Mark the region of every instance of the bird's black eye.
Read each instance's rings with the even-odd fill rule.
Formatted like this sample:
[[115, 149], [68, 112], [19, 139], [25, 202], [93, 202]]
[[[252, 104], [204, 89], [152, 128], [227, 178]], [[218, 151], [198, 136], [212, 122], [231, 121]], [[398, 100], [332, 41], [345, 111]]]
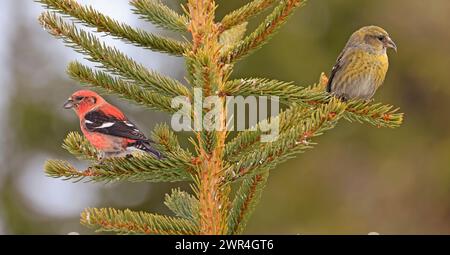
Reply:
[[84, 99], [84, 97], [82, 96], [78, 96], [74, 98], [76, 99], [74, 100], [80, 101]]
[[385, 37], [386, 36], [377, 36], [377, 39], [380, 41], [384, 41]]

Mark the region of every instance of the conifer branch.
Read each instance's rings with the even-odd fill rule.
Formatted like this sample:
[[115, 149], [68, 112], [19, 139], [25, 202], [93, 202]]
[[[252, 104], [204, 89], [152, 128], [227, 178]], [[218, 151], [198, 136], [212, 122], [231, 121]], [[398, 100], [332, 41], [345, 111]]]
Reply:
[[98, 157], [99, 153], [89, 142], [89, 141], [82, 136], [77, 132], [70, 132], [64, 140], [62, 147], [70, 153], [76, 157], [83, 160], [89, 160], [93, 161], [98, 160]]
[[291, 82], [287, 82], [262, 78], [250, 78], [246, 79], [237, 79], [228, 81], [225, 86], [223, 93], [227, 95], [236, 96], [275, 96], [279, 97], [280, 102], [286, 105], [290, 105], [294, 102], [299, 103], [308, 103], [313, 101], [326, 102], [326, 98], [328, 94], [324, 91], [317, 90], [314, 86], [310, 87], [303, 87], [296, 85]]
[[50, 12], [44, 12], [39, 19], [43, 27], [51, 34], [56, 37], [61, 38], [70, 46], [74, 48], [79, 52], [88, 56], [88, 60], [95, 62], [101, 63], [104, 68], [127, 79], [133, 80], [149, 89], [153, 90], [169, 97], [181, 96], [190, 96], [190, 92], [184, 85], [173, 79], [162, 75], [147, 69], [142, 65], [137, 63], [127, 56], [113, 47], [107, 46], [90, 33], [82, 30], [78, 30], [73, 24], [69, 24], [65, 22], [61, 18]]
[[[201, 234], [223, 234], [227, 233], [226, 210], [229, 204], [229, 185], [222, 182], [223, 171], [223, 159], [222, 161], [223, 148], [227, 132], [225, 130], [225, 109], [224, 98], [219, 98], [220, 102], [220, 114], [219, 127], [213, 131], [206, 130], [196, 133], [198, 143], [199, 155], [199, 163], [197, 167], [197, 174], [194, 180], [197, 187], [197, 196], [199, 200], [199, 226]], [[189, 0], [186, 6], [186, 9], [191, 19], [188, 29], [193, 38], [192, 49], [186, 56], [186, 60], [192, 84], [195, 87], [202, 87], [205, 97], [220, 91], [223, 87], [229, 73], [225, 70], [220, 60], [220, 55], [219, 32], [218, 25], [214, 22], [216, 5], [215, 1], [211, 0]]]
[[165, 200], [164, 204], [178, 217], [193, 221], [197, 224], [199, 215], [199, 201], [195, 197], [191, 195], [186, 192], [184, 192], [179, 189], [172, 189], [172, 194], [166, 194]]
[[[203, 97], [207, 97], [211, 95], [216, 94], [219, 90], [221, 79], [218, 74], [220, 71], [217, 65], [209, 55], [203, 50], [198, 50], [195, 55], [196, 57], [186, 57], [186, 63], [189, 75], [189, 80], [193, 87], [197, 88], [202, 90]], [[205, 153], [210, 154], [214, 149], [217, 143], [217, 136], [216, 132], [210, 131], [204, 129], [198, 132], [199, 144], [202, 149]], [[208, 109], [203, 109], [202, 115], [206, 113]], [[203, 104], [198, 107], [203, 108]]]
[[183, 149], [179, 143], [177, 136], [173, 132], [166, 123], [160, 123], [162, 124], [157, 124], [152, 133], [151, 137], [155, 144], [155, 145], [159, 146], [160, 150], [166, 154], [170, 154], [174, 155], [181, 156], [186, 159], [190, 159], [192, 155], [188, 150]]
[[304, 3], [304, 0], [281, 0], [277, 7], [273, 11], [265, 20], [265, 21], [258, 26], [255, 31], [248, 36], [240, 43], [231, 49], [226, 53], [222, 57], [222, 62], [227, 63], [232, 63], [258, 49], [264, 45], [279, 29], [286, 21], [288, 17], [292, 14], [294, 9]]
[[240, 234], [243, 232], [250, 217], [261, 197], [269, 176], [269, 170], [262, 173], [251, 177], [244, 178], [238, 190], [232, 203], [231, 210], [229, 216], [228, 215], [229, 233], [227, 234]]
[[98, 232], [116, 232], [124, 234], [147, 234], [180, 235], [192, 235], [198, 233], [198, 228], [188, 220], [184, 219], [142, 212], [137, 212], [129, 210], [118, 210], [111, 208], [86, 208], [81, 215], [81, 223], [86, 226], [94, 229]]
[[234, 181], [242, 176], [259, 174], [264, 171], [272, 169], [277, 165], [312, 147], [313, 144], [310, 139], [319, 135], [335, 126], [338, 120], [342, 117], [346, 107], [344, 103], [336, 99], [332, 99], [329, 103], [318, 108], [310, 116], [288, 130], [279, 134], [278, 139], [273, 142], [261, 143], [258, 149], [242, 154], [238, 162], [232, 164], [233, 168], [230, 175]]
[[241, 24], [247, 21], [252, 17], [257, 15], [269, 7], [276, 1], [274, 0], [253, 0], [253, 1], [228, 14], [224, 17], [220, 23], [220, 27], [221, 31], [225, 31], [229, 29], [234, 26]]
[[142, 182], [173, 182], [188, 181], [192, 180], [190, 174], [188, 174], [188, 165], [184, 162], [180, 162], [180, 160], [172, 157], [161, 160], [154, 159], [152, 156], [144, 155], [140, 155], [130, 158], [113, 158], [106, 160], [102, 163], [93, 164], [84, 170], [78, 170], [67, 162], [60, 160], [48, 160], [45, 164], [44, 168], [47, 176], [55, 178], [61, 178], [65, 180], [72, 180], [76, 182], [83, 180], [87, 181], [102, 182], [115, 182], [119, 181]]
[[76, 61], [69, 64], [67, 70], [68, 75], [73, 79], [78, 81], [83, 85], [90, 87], [100, 88], [109, 93], [114, 93], [120, 97], [142, 105], [151, 109], [171, 113], [175, 112], [177, 109], [171, 107], [172, 98], [159, 94], [159, 93], [144, 89], [143, 87], [131, 82], [108, 74], [102, 71], [94, 70]]
[[83, 136], [75, 132], [71, 132], [64, 141], [63, 147], [72, 154], [78, 158], [93, 161], [92, 165], [83, 171], [79, 171], [68, 163], [60, 160], [51, 160], [47, 161], [45, 166], [46, 174], [52, 177], [57, 178], [74, 179], [74, 181], [78, 181], [87, 177], [90, 180], [98, 182], [103, 181], [107, 182], [112, 181], [127, 180], [133, 182], [143, 181], [150, 182], [168, 182], [187, 181], [191, 180], [192, 163], [191, 154], [181, 149], [165, 155], [164, 159], [157, 159], [150, 155], [142, 153], [135, 154], [131, 157], [116, 157], [105, 159], [101, 162], [97, 164], [98, 153]]
[[50, 177], [57, 178], [61, 178], [64, 180], [72, 180], [75, 182], [77, 182], [89, 177], [93, 176], [92, 172], [88, 169], [84, 171], [80, 171], [74, 167], [69, 163], [63, 160], [58, 160], [50, 159], [45, 162], [44, 169], [46, 175]]
[[189, 22], [189, 18], [184, 15], [180, 15], [162, 3], [158, 0], [131, 0], [130, 3], [136, 8], [134, 12], [139, 15], [143, 18], [162, 28], [174, 31], [181, 32], [186, 32]]
[[365, 122], [380, 128], [381, 127], [396, 128], [400, 126], [403, 122], [404, 113], [398, 112], [400, 108], [395, 108], [391, 105], [378, 103], [366, 102], [358, 100], [348, 101], [346, 112], [344, 118], [351, 122], [356, 121], [360, 123], [364, 123]]
[[126, 24], [121, 23], [109, 17], [102, 14], [91, 7], [86, 7], [79, 4], [74, 0], [38, 0], [49, 9], [55, 10], [60, 13], [76, 18], [81, 21], [86, 25], [97, 29], [98, 32], [104, 32], [138, 46], [160, 52], [167, 53], [177, 56], [181, 56], [189, 50], [189, 44], [158, 36], [139, 29], [133, 28]]
[[[228, 161], [235, 161], [239, 159], [243, 153], [253, 150], [257, 149], [260, 145], [260, 140], [263, 133], [260, 128], [261, 124], [256, 125], [256, 131], [246, 131], [240, 132], [237, 136], [227, 143], [224, 152], [224, 158]], [[283, 132], [291, 128], [296, 125], [301, 121], [311, 115], [313, 111], [311, 109], [299, 106], [293, 106], [288, 109], [280, 113], [279, 115], [269, 119], [269, 122], [279, 122], [279, 132]]]
[[[294, 103], [300, 104], [304, 107], [316, 107], [328, 103], [333, 97], [319, 86], [315, 85], [308, 87], [303, 87], [281, 81], [258, 78], [253, 78], [249, 79], [238, 79], [227, 82], [223, 93], [227, 95], [238, 96], [259, 96], [263, 95], [268, 96], [278, 96], [281, 103], [287, 105]], [[403, 118], [403, 113], [398, 112], [399, 109], [389, 105], [384, 105], [380, 103], [376, 103], [354, 100], [346, 103], [347, 106], [344, 118], [350, 121], [357, 121], [361, 123], [367, 123], [379, 127], [384, 127], [395, 128], [401, 125]]]
[[170, 130], [167, 124], [163, 123], [156, 125], [152, 133], [151, 137], [154, 142], [154, 146], [165, 155], [169, 157], [175, 158], [186, 164], [185, 171], [191, 175], [195, 173], [194, 166], [195, 165], [194, 158], [192, 154], [189, 150], [182, 148], [180, 145], [177, 137], [172, 130]]
[[216, 133], [215, 132], [203, 130], [203, 131], [200, 132], [200, 137], [201, 141], [200, 145], [202, 150], [207, 154], [211, 154], [217, 146], [218, 144], [218, 138]]

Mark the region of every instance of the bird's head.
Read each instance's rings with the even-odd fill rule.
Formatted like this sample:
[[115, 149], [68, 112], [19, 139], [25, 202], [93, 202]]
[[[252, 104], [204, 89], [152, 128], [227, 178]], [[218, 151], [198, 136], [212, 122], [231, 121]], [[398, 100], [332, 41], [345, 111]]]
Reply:
[[66, 109], [74, 109], [75, 111], [78, 115], [83, 114], [89, 111], [105, 102], [104, 99], [95, 92], [88, 90], [80, 90], [75, 92], [68, 98], [69, 99], [65, 102], [64, 107]]
[[367, 26], [360, 29], [353, 33], [348, 42], [348, 46], [353, 47], [363, 47], [368, 50], [377, 53], [385, 53], [388, 48], [395, 49], [393, 50], [397, 51], [397, 47], [393, 40], [391, 39], [389, 35], [383, 28], [376, 26]]

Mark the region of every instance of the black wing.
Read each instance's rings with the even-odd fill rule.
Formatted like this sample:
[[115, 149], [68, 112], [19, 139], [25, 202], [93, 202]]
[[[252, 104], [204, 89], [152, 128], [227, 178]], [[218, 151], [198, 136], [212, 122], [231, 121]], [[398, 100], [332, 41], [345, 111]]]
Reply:
[[99, 110], [95, 110], [86, 114], [85, 117], [84, 123], [87, 130], [93, 132], [97, 132], [108, 135], [126, 138], [134, 140], [148, 140], [145, 136], [134, 124], [127, 120], [120, 120], [113, 116], [105, 114], [105, 113]]
[[336, 64], [333, 67], [328, 81], [327, 88], [327, 92], [329, 92], [330, 93], [332, 89], [332, 83], [335, 76], [337, 72], [341, 69], [342, 65], [342, 60], [344, 53], [343, 51], [339, 56], [338, 56]]

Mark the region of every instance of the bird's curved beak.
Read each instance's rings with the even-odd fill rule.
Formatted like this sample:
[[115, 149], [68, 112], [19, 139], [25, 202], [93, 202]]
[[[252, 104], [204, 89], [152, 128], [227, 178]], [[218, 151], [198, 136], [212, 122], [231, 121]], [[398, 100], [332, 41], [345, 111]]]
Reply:
[[63, 107], [66, 109], [70, 109], [73, 108], [74, 104], [74, 100], [73, 102], [72, 98], [70, 98], [64, 103]]
[[385, 44], [387, 48], [392, 48], [396, 53], [397, 51], [397, 46], [393, 40], [389, 37], [386, 37], [386, 41]]

